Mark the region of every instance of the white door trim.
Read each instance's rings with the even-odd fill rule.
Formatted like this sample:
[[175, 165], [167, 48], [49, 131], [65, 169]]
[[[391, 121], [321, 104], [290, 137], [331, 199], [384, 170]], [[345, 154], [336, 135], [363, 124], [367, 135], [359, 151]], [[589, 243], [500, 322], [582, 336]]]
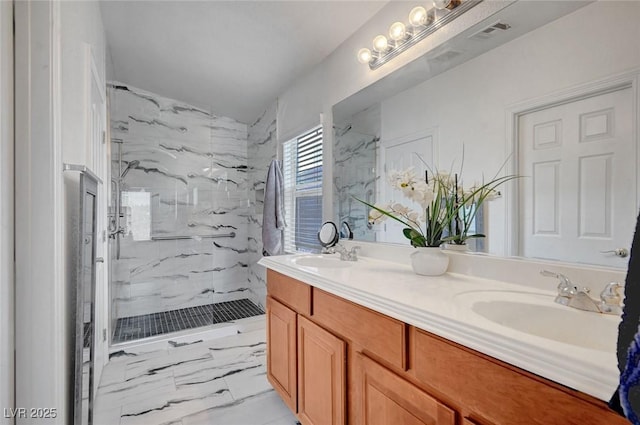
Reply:
[[[13, 124], [14, 116], [13, 111], [14, 107], [13, 54], [13, 1], [0, 1], [0, 230], [0, 390], [0, 407], [15, 408], [14, 379], [14, 368], [15, 364], [14, 353], [15, 332], [14, 279], [14, 139]], [[14, 423], [12, 418], [4, 419], [3, 424], [10, 425]]]
[[[636, 142], [636, 146], [640, 146], [639, 130], [640, 118], [640, 67], [618, 74], [558, 91], [539, 97], [512, 104], [506, 109], [506, 155], [509, 159], [506, 169], [508, 174], [518, 174], [518, 167], [519, 149], [518, 136], [519, 132], [518, 123], [520, 116], [525, 114], [594, 96], [611, 92], [626, 88], [632, 88], [633, 104], [633, 109], [632, 137]], [[506, 183], [505, 194], [505, 215], [506, 219], [505, 244], [505, 256], [515, 256], [519, 254], [519, 216], [518, 211], [519, 201], [518, 190], [519, 183], [516, 179]], [[640, 175], [636, 167], [636, 185], [637, 189], [634, 201], [637, 206], [640, 198]], [[636, 163], [640, 164], [640, 148], [636, 148]]]
[[15, 2], [15, 168], [15, 231], [20, 237], [15, 240], [16, 266], [15, 270], [16, 340], [16, 406], [27, 408], [57, 408], [57, 418], [49, 423], [68, 424], [71, 381], [69, 372], [72, 352], [71, 330], [68, 325], [67, 292], [65, 285], [63, 178], [61, 123], [61, 14], [59, 1], [50, 0], [39, 2]]

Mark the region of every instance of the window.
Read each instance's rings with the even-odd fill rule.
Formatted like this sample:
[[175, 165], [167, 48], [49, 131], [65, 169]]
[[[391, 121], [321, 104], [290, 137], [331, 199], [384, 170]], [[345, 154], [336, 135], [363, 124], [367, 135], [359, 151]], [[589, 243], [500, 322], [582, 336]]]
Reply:
[[318, 127], [298, 137], [287, 142], [283, 146], [283, 172], [285, 191], [285, 208], [287, 216], [287, 226], [285, 230], [285, 252], [303, 251], [310, 252], [316, 252], [320, 250], [317, 233], [322, 223], [322, 127]]

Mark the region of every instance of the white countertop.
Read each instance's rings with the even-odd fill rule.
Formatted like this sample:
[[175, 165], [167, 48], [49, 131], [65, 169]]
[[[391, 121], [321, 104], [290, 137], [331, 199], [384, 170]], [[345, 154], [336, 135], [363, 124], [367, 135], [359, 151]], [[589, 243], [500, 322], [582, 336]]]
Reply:
[[[555, 292], [516, 284], [455, 273], [447, 273], [438, 277], [419, 276], [414, 273], [410, 266], [366, 257], [345, 267], [331, 268], [302, 267], [296, 264], [296, 259], [309, 254], [262, 257], [259, 264], [308, 284], [422, 329], [605, 401], [609, 400], [617, 386], [619, 373], [617, 368], [616, 347], [617, 324], [620, 317], [576, 310], [553, 303]], [[581, 335], [596, 339], [601, 349], [584, 348], [580, 344], [561, 342], [556, 331], [556, 340], [503, 326], [478, 314], [472, 307], [475, 301], [509, 301], [520, 297], [529, 297], [545, 309], [569, 309], [573, 323], [598, 323], [593, 329], [579, 329]], [[566, 333], [566, 323], [557, 323], [557, 329]]]

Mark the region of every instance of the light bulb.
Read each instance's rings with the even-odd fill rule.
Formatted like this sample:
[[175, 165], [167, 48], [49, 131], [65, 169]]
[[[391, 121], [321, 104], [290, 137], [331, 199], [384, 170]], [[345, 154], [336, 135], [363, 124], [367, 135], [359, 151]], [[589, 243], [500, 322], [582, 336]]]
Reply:
[[417, 27], [425, 25], [427, 22], [427, 13], [426, 8], [419, 6], [413, 8], [410, 12], [409, 17], [409, 21], [412, 26]]
[[386, 51], [388, 47], [388, 41], [386, 37], [382, 35], [377, 35], [373, 40], [373, 50], [381, 53]]
[[452, 0], [433, 0], [433, 4], [435, 8], [441, 10], [449, 7], [452, 2]]
[[372, 57], [372, 51], [367, 48], [363, 48], [358, 51], [357, 56], [359, 62], [365, 64], [369, 63], [371, 61]]
[[406, 30], [405, 25], [401, 22], [394, 22], [390, 27], [389, 32], [389, 36], [392, 40], [397, 41], [403, 40], [405, 38], [406, 34]]

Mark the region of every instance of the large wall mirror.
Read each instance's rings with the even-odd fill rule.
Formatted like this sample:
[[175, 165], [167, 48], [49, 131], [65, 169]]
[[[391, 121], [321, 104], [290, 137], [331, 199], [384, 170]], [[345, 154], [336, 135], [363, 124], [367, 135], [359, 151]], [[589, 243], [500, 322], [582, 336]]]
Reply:
[[[502, 187], [500, 198], [485, 204], [481, 224], [487, 236], [479, 249], [498, 256], [520, 256], [625, 268], [638, 208], [638, 77], [640, 69], [640, 48], [630, 40], [640, 40], [640, 4], [636, 2], [524, 1], [513, 2], [488, 20], [468, 30], [401, 69], [333, 106], [333, 194], [336, 219], [350, 223], [357, 240], [408, 244], [394, 227], [367, 224], [367, 208], [353, 198], [360, 198], [372, 203], [390, 201], [391, 194], [385, 188], [385, 171], [413, 165], [410, 153], [418, 152], [433, 169], [456, 170], [461, 166], [464, 154], [463, 179], [470, 184], [495, 175], [507, 161], [503, 174], [516, 173], [523, 177]], [[484, 31], [497, 23], [506, 24], [493, 31]]]

